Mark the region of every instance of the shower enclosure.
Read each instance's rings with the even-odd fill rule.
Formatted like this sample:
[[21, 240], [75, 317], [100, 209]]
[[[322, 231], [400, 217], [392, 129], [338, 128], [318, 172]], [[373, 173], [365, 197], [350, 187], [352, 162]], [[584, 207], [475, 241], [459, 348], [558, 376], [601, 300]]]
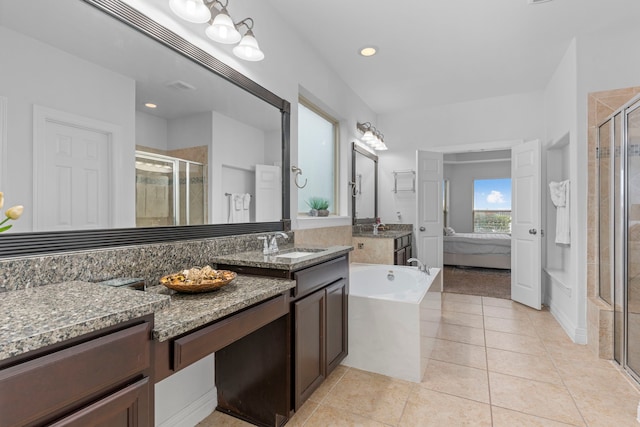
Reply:
[[203, 164], [179, 158], [144, 152], [136, 151], [136, 226], [141, 227], [177, 225], [196, 225], [205, 224], [207, 219], [207, 211], [206, 190], [207, 186], [206, 169]]
[[598, 148], [597, 152], [599, 203], [599, 297], [613, 307], [614, 321], [614, 359], [637, 380], [640, 380], [640, 97], [636, 97], [598, 126]]

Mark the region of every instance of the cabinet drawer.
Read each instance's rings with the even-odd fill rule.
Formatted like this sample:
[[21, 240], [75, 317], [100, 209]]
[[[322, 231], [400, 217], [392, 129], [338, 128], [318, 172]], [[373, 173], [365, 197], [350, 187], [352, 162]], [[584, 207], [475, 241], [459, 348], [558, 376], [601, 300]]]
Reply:
[[185, 367], [247, 335], [288, 313], [289, 309], [288, 300], [284, 294], [220, 321], [176, 340], [173, 345], [174, 364], [172, 368], [176, 371]]
[[139, 374], [150, 366], [150, 323], [144, 323], [35, 359], [0, 371], [0, 426], [27, 425], [32, 422], [67, 411], [80, 402], [86, 402], [98, 394], [120, 386], [128, 380]]
[[299, 271], [294, 273], [294, 278], [297, 283], [294, 293], [294, 297], [301, 297], [330, 284], [342, 278], [347, 278], [349, 266], [346, 255]]

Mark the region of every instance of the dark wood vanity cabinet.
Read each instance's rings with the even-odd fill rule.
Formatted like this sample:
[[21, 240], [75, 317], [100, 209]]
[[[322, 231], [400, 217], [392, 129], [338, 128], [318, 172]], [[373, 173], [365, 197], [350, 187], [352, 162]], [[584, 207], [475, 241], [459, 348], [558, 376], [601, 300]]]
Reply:
[[151, 373], [151, 335], [153, 316], [143, 318], [97, 332], [40, 350], [35, 354], [28, 354], [0, 362], [0, 426], [38, 426], [42, 425], [61, 426], [144, 426], [153, 425], [153, 387], [149, 377]]
[[413, 257], [412, 250], [412, 236], [413, 235], [409, 234], [404, 236], [398, 237], [394, 239], [394, 265], [407, 265], [407, 260]]
[[294, 352], [293, 356], [294, 364], [293, 374], [294, 380], [294, 409], [297, 410], [346, 356], [348, 351], [348, 258], [344, 256], [294, 273], [297, 283], [296, 296], [292, 304]]

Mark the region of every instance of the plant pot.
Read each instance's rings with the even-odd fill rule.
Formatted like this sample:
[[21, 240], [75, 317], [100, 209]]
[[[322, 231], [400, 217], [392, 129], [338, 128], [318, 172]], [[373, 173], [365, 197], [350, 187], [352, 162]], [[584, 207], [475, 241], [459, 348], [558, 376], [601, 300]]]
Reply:
[[309, 212], [309, 216], [316, 217], [319, 215], [319, 211], [315, 209], [311, 209]]
[[322, 217], [328, 217], [329, 215], [329, 210], [318, 210], [317, 212], [317, 216]]

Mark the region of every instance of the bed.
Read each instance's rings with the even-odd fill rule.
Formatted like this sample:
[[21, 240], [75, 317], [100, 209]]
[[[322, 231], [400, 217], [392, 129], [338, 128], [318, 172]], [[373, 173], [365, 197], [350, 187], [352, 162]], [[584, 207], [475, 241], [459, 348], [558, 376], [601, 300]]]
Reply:
[[502, 269], [511, 269], [511, 234], [487, 233], [455, 233], [453, 234], [444, 236], [443, 246], [444, 254], [444, 264], [449, 265], [479, 267]]

